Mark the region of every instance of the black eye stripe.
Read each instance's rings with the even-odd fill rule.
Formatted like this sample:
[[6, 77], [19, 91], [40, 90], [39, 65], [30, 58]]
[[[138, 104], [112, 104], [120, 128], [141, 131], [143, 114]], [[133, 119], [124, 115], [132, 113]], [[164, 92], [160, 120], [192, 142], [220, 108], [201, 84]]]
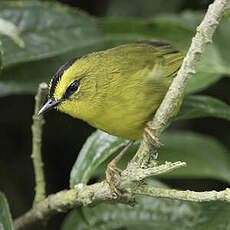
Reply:
[[77, 57], [79, 58], [75, 58], [69, 61], [59, 68], [55, 75], [54, 76], [52, 80], [51, 85], [49, 96], [52, 97], [54, 93], [55, 89], [56, 86], [58, 82], [62, 76], [65, 70], [66, 70], [70, 67], [71, 67], [73, 63], [77, 60], [81, 58], [82, 57]]
[[61, 78], [65, 70], [66, 70], [72, 66], [76, 61], [80, 59], [85, 58], [88, 56], [86, 55], [82, 56], [80, 56], [69, 61], [59, 68], [58, 70], [53, 77], [51, 82], [51, 86], [50, 90], [49, 97], [52, 97], [53, 95], [58, 82]]
[[69, 98], [72, 94], [78, 90], [80, 83], [80, 79], [78, 80], [76, 80], [70, 84], [70, 85], [67, 89], [65, 93], [62, 98], [65, 99]]

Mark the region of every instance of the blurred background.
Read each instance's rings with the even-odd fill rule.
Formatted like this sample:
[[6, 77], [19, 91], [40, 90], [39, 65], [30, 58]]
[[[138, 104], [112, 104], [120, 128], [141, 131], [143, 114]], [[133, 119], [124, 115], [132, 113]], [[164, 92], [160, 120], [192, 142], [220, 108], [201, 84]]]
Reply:
[[[34, 107], [34, 95], [37, 83], [43, 80], [48, 81], [52, 75], [67, 58], [60, 58], [55, 61], [48, 59], [48, 64], [53, 67], [45, 74], [46, 66], [42, 71], [37, 63], [30, 61], [24, 61], [23, 68], [27, 68], [25, 79], [30, 76], [42, 74], [41, 79], [37, 79], [31, 90], [20, 89], [3, 93], [0, 98], [0, 141], [1, 145], [0, 158], [0, 190], [6, 194], [14, 217], [21, 215], [31, 207], [34, 194], [34, 179], [33, 168], [30, 156], [31, 152], [31, 130], [32, 118]], [[94, 130], [94, 129], [82, 121], [75, 119], [56, 111], [50, 111], [45, 117], [46, 121], [43, 132], [43, 154], [44, 166], [47, 184], [47, 190], [49, 194], [65, 189], [69, 188], [69, 174], [83, 143]], [[98, 1], [88, 0], [64, 0], [51, 2], [59, 2], [63, 4], [86, 12], [91, 16], [103, 20], [103, 18], [136, 18], [140, 20], [166, 14], [178, 15], [186, 11], [194, 11], [203, 12], [212, 1], [204, 0], [173, 0], [169, 1], [145, 0], [102, 0]], [[229, 121], [215, 118], [202, 118], [175, 122], [170, 129], [185, 130], [191, 130], [198, 133], [207, 134], [216, 138], [227, 147], [230, 148], [230, 125]], [[230, 186], [226, 183], [215, 179], [201, 178], [191, 178], [181, 179], [162, 179], [162, 181], [174, 188], [187, 189], [191, 189], [196, 191], [211, 190], [215, 189], [220, 190]], [[207, 95], [214, 96], [230, 104], [229, 90], [230, 78], [223, 77], [219, 81], [203, 91], [202, 93]], [[3, 74], [0, 78], [0, 86], [5, 84], [4, 81], [11, 82], [11, 76], [18, 78], [17, 81], [20, 81], [23, 69], [16, 68], [21, 62], [14, 64], [13, 61], [9, 68], [5, 69], [3, 64]], [[50, 220], [46, 226], [37, 225], [37, 229], [45, 229], [54, 230], [58, 229], [64, 217], [64, 214], [59, 214]], [[68, 54], [68, 57], [82, 54], [86, 50], [81, 50], [77, 54]], [[11, 53], [9, 60], [17, 58], [17, 54]], [[21, 20], [15, 10], [15, 15], [10, 16], [19, 18], [13, 20]], [[0, 5], [0, 16], [7, 16], [6, 12], [1, 14], [1, 0]], [[9, 50], [4, 51], [7, 53], [13, 50], [12, 46], [17, 46], [11, 44]], [[61, 31], [53, 36], [59, 37], [63, 35]], [[87, 52], [95, 50], [93, 44]], [[28, 83], [26, 87], [30, 87], [32, 83]], [[5, 40], [3, 35], [3, 46]], [[19, 29], [23, 25], [19, 24]], [[100, 49], [99, 45], [96, 49]]]

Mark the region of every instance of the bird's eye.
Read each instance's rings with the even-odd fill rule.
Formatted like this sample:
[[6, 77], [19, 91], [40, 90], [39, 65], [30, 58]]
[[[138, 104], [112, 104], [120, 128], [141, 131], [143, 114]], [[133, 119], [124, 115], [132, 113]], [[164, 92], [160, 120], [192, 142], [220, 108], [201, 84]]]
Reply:
[[75, 92], [76, 92], [79, 87], [80, 83], [80, 80], [78, 80], [74, 81], [74, 82], [70, 84], [65, 93], [63, 97], [63, 99], [67, 99], [68, 98]]
[[80, 82], [81, 81], [77, 80], [75, 81], [68, 87], [68, 91], [73, 92], [74, 92], [78, 89]]

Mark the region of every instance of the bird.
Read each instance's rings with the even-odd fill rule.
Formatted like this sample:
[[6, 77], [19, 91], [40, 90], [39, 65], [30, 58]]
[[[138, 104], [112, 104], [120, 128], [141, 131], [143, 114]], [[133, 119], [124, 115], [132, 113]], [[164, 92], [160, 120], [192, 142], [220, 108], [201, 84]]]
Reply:
[[92, 53], [72, 59], [59, 68], [50, 81], [49, 90], [49, 99], [39, 111], [40, 115], [53, 108], [63, 112], [75, 118], [82, 119], [92, 126], [114, 136], [122, 137], [134, 141], [141, 138], [149, 121], [152, 119], [157, 109], [161, 103], [180, 67], [183, 61], [184, 57], [183, 53], [176, 49], [169, 42], [158, 40], [151, 41], [139, 41], [121, 45], [105, 50]]

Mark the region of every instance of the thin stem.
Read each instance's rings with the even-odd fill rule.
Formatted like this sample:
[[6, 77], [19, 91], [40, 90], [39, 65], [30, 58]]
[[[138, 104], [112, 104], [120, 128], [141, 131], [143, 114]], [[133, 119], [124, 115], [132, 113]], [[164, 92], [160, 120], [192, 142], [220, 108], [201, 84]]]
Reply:
[[35, 97], [35, 108], [33, 117], [32, 134], [32, 152], [31, 156], [33, 161], [35, 176], [35, 192], [34, 205], [44, 199], [45, 199], [45, 182], [44, 175], [42, 158], [41, 154], [42, 134], [42, 127], [45, 122], [43, 116], [38, 116], [38, 112], [41, 107], [44, 103], [46, 99], [48, 91], [48, 87], [46, 83], [41, 83], [39, 86], [37, 94]]

